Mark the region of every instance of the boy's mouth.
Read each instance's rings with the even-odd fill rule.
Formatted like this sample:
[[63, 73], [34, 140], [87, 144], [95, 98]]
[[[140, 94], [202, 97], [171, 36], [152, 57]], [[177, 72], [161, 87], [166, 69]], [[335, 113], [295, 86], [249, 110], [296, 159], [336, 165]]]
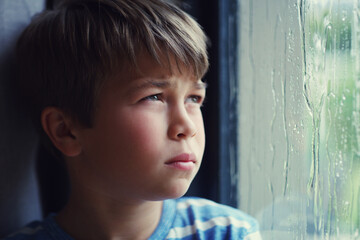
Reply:
[[194, 154], [183, 153], [173, 158], [166, 162], [164, 163], [168, 166], [177, 169], [186, 171], [191, 170], [195, 167], [196, 162], [196, 158]]

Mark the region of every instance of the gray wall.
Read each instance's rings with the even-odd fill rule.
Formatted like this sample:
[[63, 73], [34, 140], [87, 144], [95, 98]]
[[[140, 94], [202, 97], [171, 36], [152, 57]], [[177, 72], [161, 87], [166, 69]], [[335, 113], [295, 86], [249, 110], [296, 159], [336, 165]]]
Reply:
[[35, 160], [38, 142], [37, 137], [26, 114], [18, 107], [16, 90], [13, 89], [12, 85], [14, 81], [14, 74], [12, 62], [16, 40], [22, 30], [29, 22], [32, 16], [43, 9], [45, 5], [43, 0], [1, 0], [0, 3], [0, 238], [22, 226], [32, 220], [41, 218], [41, 211], [35, 169]]

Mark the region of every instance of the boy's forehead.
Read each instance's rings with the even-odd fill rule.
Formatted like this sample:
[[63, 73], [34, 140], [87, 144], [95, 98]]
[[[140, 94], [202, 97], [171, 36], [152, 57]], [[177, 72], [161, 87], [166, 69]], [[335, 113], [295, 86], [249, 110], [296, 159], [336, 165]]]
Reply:
[[124, 64], [121, 64], [121, 66], [116, 72], [115, 77], [116, 81], [120, 80], [125, 83], [133, 85], [141, 85], [146, 84], [150, 82], [168, 82], [169, 85], [171, 81], [175, 82], [181, 79], [188, 79], [194, 81], [197, 86], [202, 88], [206, 85], [203, 83], [196, 84], [202, 81], [196, 77], [193, 68], [182, 63], [172, 55], [166, 56], [164, 54], [160, 55], [159, 61], [148, 54], [141, 54], [137, 59], [135, 63], [128, 62]]

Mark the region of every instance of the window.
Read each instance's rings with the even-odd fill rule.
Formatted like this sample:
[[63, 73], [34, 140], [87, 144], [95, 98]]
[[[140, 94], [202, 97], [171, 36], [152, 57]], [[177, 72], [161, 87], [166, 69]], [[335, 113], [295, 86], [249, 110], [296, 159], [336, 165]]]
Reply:
[[236, 94], [237, 104], [235, 108], [238, 117], [236, 142], [237, 146], [233, 167], [229, 164], [230, 171], [235, 172], [231, 176], [232, 186], [237, 185], [237, 199], [238, 207], [254, 216], [259, 220], [264, 239], [358, 239], [360, 224], [360, 46], [360, 3], [356, 0], [321, 0], [259, 1], [245, 0], [236, 2], [236, 12], [233, 16], [238, 25], [238, 45], [235, 49], [236, 59], [232, 72], [236, 74], [238, 91], [232, 90], [230, 94]]

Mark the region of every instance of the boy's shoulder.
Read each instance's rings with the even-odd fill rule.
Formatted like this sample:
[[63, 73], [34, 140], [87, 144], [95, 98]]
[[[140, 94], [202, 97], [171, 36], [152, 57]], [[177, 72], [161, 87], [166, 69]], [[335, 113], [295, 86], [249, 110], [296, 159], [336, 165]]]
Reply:
[[47, 234], [44, 232], [44, 228], [42, 222], [38, 221], [33, 221], [18, 231], [13, 233], [9, 235], [3, 239], [1, 240], [26, 240], [39, 239], [39, 236], [41, 240], [41, 235]]
[[226, 239], [245, 239], [249, 240], [252, 239], [256, 240], [261, 239], [259, 232], [259, 227], [257, 221], [252, 217], [237, 209], [208, 200], [207, 199], [190, 197], [185, 197], [176, 200], [176, 209], [177, 213], [171, 229], [167, 237], [169, 239], [181, 239], [186, 238], [186, 236], [196, 235], [200, 239]]
[[0, 240], [38, 240], [59, 239], [66, 239], [70, 240], [72, 238], [70, 238], [65, 234], [59, 228], [55, 222], [54, 217], [54, 215], [51, 215], [42, 221], [34, 221], [30, 223], [18, 231], [9, 235], [2, 239]]
[[[252, 217], [237, 209], [227, 206], [202, 198], [185, 197], [174, 200], [166, 200], [164, 205], [162, 218], [157, 229], [150, 239], [168, 239], [173, 240], [188, 239], [225, 239], [248, 240], [261, 240], [257, 221]], [[65, 233], [56, 223], [52, 214], [43, 221], [34, 221], [19, 231], [6, 237], [4, 240], [39, 240], [58, 239], [71, 240], [72, 238]]]

